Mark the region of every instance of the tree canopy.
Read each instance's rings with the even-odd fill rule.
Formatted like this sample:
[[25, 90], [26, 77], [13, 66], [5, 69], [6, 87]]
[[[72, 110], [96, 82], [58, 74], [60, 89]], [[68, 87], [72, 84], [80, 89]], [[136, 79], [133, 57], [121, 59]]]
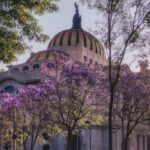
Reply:
[[[108, 121], [109, 107], [109, 98], [110, 100], [109, 90], [108, 67], [97, 66], [80, 63], [75, 63], [64, 54], [54, 52], [55, 60], [53, 61], [43, 63], [41, 69], [41, 73], [44, 77], [40, 84], [25, 86], [19, 89], [17, 95], [6, 93], [0, 93], [0, 116], [5, 119], [0, 122], [1, 130], [0, 137], [8, 137], [4, 139], [0, 138], [2, 144], [8, 144], [15, 132], [16, 138], [16, 142], [20, 141], [21, 144], [17, 143], [18, 148], [23, 146], [24, 150], [28, 149], [33, 150], [37, 140], [40, 140], [43, 134], [46, 140], [55, 135], [61, 135], [66, 137], [67, 144], [65, 149], [71, 150], [71, 143], [73, 138], [73, 134], [78, 133], [80, 129], [94, 126], [104, 124]], [[121, 66], [121, 71], [119, 80], [115, 90], [114, 98], [113, 117], [114, 125], [122, 129], [122, 150], [126, 150], [129, 137], [134, 129], [142, 123], [150, 120], [149, 115], [149, 106], [150, 102], [149, 97], [149, 74], [131, 72], [127, 66]], [[4, 132], [6, 127], [8, 131], [11, 131], [9, 136]], [[26, 147], [29, 140], [31, 140], [30, 147]]]
[[[121, 0], [80, 0], [83, 4], [87, 4], [91, 8], [95, 9], [100, 12], [99, 17], [96, 23], [96, 31], [97, 35], [101, 36], [101, 40], [103, 41], [103, 45], [108, 58], [109, 76], [109, 86], [110, 90], [109, 93], [110, 97], [109, 110], [109, 150], [113, 150], [113, 134], [112, 130], [113, 122], [112, 120], [113, 116], [112, 114], [114, 106], [114, 97], [117, 85], [120, 77], [121, 67], [125, 60], [127, 60], [131, 62], [136, 60], [143, 59], [148, 59], [149, 53], [149, 36], [150, 6], [150, 0], [125, 0], [127, 1]], [[114, 69], [115, 71], [117, 73], [114, 73]], [[130, 58], [129, 56], [130, 53]]]
[[42, 30], [38, 23], [37, 19], [36, 19], [35, 15], [41, 15], [47, 12], [53, 12], [57, 10], [56, 0], [7, 0], [0, 0], [0, 61], [2, 61], [5, 63], [9, 63], [15, 60], [16, 60], [16, 55], [22, 53], [28, 48], [27, 44], [27, 40], [31, 41], [34, 40], [38, 42], [42, 42], [48, 39], [48, 36], [42, 33]]

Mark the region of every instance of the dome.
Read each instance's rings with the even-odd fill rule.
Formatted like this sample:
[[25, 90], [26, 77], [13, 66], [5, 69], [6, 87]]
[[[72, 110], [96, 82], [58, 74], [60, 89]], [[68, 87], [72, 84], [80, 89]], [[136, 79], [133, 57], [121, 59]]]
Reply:
[[71, 29], [63, 31], [55, 35], [52, 39], [48, 46], [48, 49], [55, 48], [53, 47], [69, 46], [79, 46], [77, 45], [81, 44], [85, 47], [96, 52], [97, 53], [101, 53], [102, 46], [101, 45], [99, 42], [94, 36], [87, 32], [82, 29], [71, 28]]
[[87, 32], [82, 29], [81, 22], [81, 15], [79, 13], [78, 5], [75, 3], [76, 12], [73, 18], [73, 24], [71, 29], [65, 30], [61, 32], [60, 32], [53, 37], [48, 46], [48, 49], [61, 47], [65, 46], [69, 46], [71, 47], [81, 45], [84, 47], [94, 51], [95, 52], [101, 54], [102, 45], [99, 42], [94, 36]]
[[64, 55], [69, 56], [67, 54], [62, 52], [63, 51], [49, 50], [47, 51], [46, 49], [45, 51], [41, 51], [36, 53], [31, 53], [31, 55], [29, 59], [28, 58], [27, 62], [30, 63], [38, 61], [44, 61], [48, 60], [51, 61], [56, 59], [56, 53], [58, 52], [59, 54], [59, 52], [63, 54]]
[[93, 35], [86, 31], [82, 29], [81, 22], [81, 16], [79, 13], [78, 5], [75, 3], [76, 12], [73, 18], [73, 23], [72, 28], [60, 32], [53, 37], [48, 46], [47, 50], [36, 53], [31, 54], [31, 55], [27, 62], [43, 61], [48, 60], [52, 60], [54, 50], [55, 51], [59, 51], [67, 55], [73, 59], [74, 61], [79, 62], [91, 63], [98, 64], [104, 64], [105, 62], [105, 56], [104, 52], [103, 47], [96, 37], [93, 36]]

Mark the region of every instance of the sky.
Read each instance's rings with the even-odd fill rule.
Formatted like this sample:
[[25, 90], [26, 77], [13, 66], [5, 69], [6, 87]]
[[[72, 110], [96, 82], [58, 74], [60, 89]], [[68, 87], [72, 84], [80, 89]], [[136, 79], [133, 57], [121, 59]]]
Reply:
[[[72, 22], [73, 16], [75, 13], [74, 3], [77, 2], [79, 5], [79, 10], [82, 17], [82, 25], [83, 29], [87, 30], [90, 28], [94, 28], [95, 24], [95, 21], [97, 17], [97, 15], [95, 11], [87, 8], [87, 7], [80, 4], [79, 1], [80, 0], [59, 0], [61, 1], [57, 2], [59, 9], [60, 10], [54, 13], [51, 13], [40, 16], [36, 16], [36, 17], [39, 22], [39, 23], [43, 30], [43, 33], [48, 34], [50, 38], [47, 42], [43, 43], [30, 42], [29, 45], [31, 47], [30, 50], [27, 50], [26, 54], [21, 54], [23, 55], [18, 56], [18, 61], [11, 63], [13, 64], [17, 64], [24, 63], [29, 57], [31, 52], [36, 52], [41, 51], [47, 49], [48, 44], [54, 35], [63, 30], [68, 29], [72, 27]], [[1, 62], [0, 67], [0, 69], [5, 67], [7, 65], [3, 65]]]
[[[42, 28], [43, 29], [43, 33], [48, 34], [50, 38], [47, 42], [43, 43], [32, 42], [28, 43], [30, 47], [30, 50], [27, 50], [26, 53], [18, 56], [18, 60], [17, 61], [12, 63], [11, 65], [20, 64], [26, 62], [30, 56], [31, 52], [36, 52], [44, 50], [46, 50], [49, 43], [52, 38], [59, 32], [72, 27], [72, 20], [75, 13], [74, 3], [77, 2], [79, 6], [79, 10], [82, 17], [82, 27], [84, 30], [93, 29], [95, 28], [95, 22], [99, 16], [99, 15], [95, 10], [87, 8], [87, 6], [82, 6], [84, 5], [80, 4], [79, 0], [59, 0], [57, 3], [59, 9], [57, 12], [53, 13], [48, 13], [44, 15], [40, 16], [36, 16], [37, 20], [38, 20], [39, 24]], [[0, 63], [0, 69], [5, 68], [6, 70], [6, 66], [9, 64], [5, 65], [2, 63]], [[134, 63], [135, 64], [131, 65], [131, 69], [133, 68], [134, 71], [138, 66], [138, 65]], [[131, 60], [129, 56], [127, 60]]]

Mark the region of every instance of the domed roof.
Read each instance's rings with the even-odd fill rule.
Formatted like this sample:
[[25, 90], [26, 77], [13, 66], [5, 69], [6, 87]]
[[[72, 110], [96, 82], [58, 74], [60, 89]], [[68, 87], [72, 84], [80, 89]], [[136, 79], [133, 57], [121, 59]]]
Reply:
[[61, 47], [66, 46], [76, 46], [80, 45], [85, 47], [91, 50], [96, 53], [100, 54], [101, 56], [101, 52], [103, 49], [102, 45], [99, 42], [93, 35], [83, 30], [81, 26], [81, 17], [79, 13], [78, 6], [75, 2], [75, 4], [76, 12], [73, 18], [73, 25], [71, 29], [65, 30], [60, 32], [53, 37], [48, 46], [47, 50], [36, 53], [31, 54], [31, 55], [27, 62], [33, 62], [38, 61], [51, 60], [53, 55], [52, 53], [56, 50], [62, 52], [63, 54], [63, 51], [61, 49]]
[[99, 53], [101, 49], [102, 46], [101, 46], [99, 42], [94, 36], [87, 32], [81, 29], [77, 29], [73, 28], [72, 29], [66, 30], [59, 33], [55, 36], [52, 39], [48, 46], [48, 49], [55, 48], [53, 47], [68, 46], [78, 46], [76, 45], [81, 44], [85, 47], [91, 50], [93, 50], [97, 53]]
[[36, 53], [32, 53], [30, 57], [27, 61], [29, 63], [31, 63], [37, 61], [42, 61], [49, 60], [50, 61], [55, 60], [57, 55], [55, 54], [59, 53], [64, 54], [62, 55], [69, 56], [67, 54], [62, 52], [63, 51], [56, 50], [58, 51], [54, 50], [44, 50], [46, 51], [41, 51]]
[[49, 49], [56, 47], [69, 46], [78, 46], [80, 44], [85, 47], [96, 52], [97, 53], [101, 53], [102, 46], [99, 42], [94, 36], [87, 32], [82, 29], [81, 24], [81, 17], [79, 13], [78, 5], [75, 3], [76, 12], [73, 18], [73, 25], [71, 29], [65, 30], [61, 32], [60, 32], [53, 37], [48, 46], [48, 50]]

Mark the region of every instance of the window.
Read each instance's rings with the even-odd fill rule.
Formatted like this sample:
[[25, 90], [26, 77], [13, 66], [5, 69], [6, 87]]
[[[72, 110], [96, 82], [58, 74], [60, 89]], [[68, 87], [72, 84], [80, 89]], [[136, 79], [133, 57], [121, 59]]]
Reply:
[[143, 150], [145, 150], [145, 136], [143, 136]]
[[150, 136], [148, 137], [147, 138], [147, 150], [150, 150]]
[[98, 51], [96, 47], [95, 53], [98, 53]]
[[8, 86], [6, 87], [5, 87], [4, 91], [10, 93], [14, 93], [16, 91], [14, 86]]
[[98, 65], [98, 63], [99, 62], [95, 61], [95, 65]]
[[79, 135], [75, 134], [76, 135], [73, 135], [71, 147], [72, 147], [72, 150], [81, 150], [81, 140]]
[[25, 72], [29, 71], [29, 67], [28, 66], [24, 66], [23, 69], [24, 73]]
[[50, 145], [48, 144], [44, 144], [43, 146], [43, 150], [50, 150]]
[[101, 47], [99, 51], [100, 53], [101, 56]]
[[40, 66], [39, 64], [34, 64], [33, 67], [34, 70], [39, 70]]
[[87, 58], [88, 57], [84, 56], [84, 62], [87, 62]]
[[137, 150], [140, 150], [140, 135], [137, 135]]
[[93, 60], [91, 59], [89, 59], [89, 63], [92, 64]]

